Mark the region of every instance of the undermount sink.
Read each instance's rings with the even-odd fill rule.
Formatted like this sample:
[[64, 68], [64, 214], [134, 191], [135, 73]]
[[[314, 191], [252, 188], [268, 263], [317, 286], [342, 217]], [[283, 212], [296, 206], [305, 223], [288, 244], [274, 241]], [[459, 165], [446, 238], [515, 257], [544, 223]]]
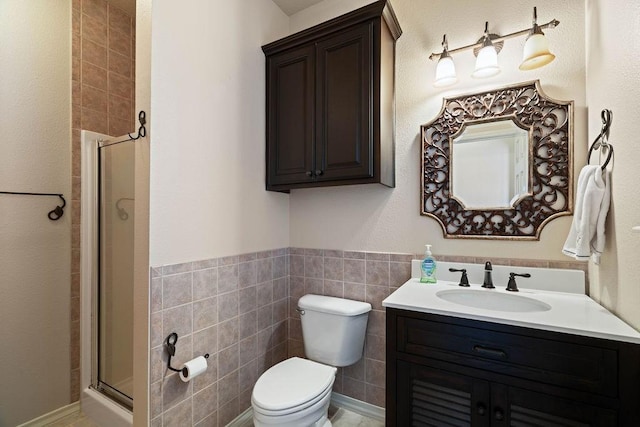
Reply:
[[446, 301], [470, 307], [496, 311], [513, 312], [541, 312], [550, 310], [551, 306], [543, 302], [527, 297], [519, 295], [500, 293], [490, 290], [453, 289], [455, 290], [443, 290], [436, 293], [437, 297]]

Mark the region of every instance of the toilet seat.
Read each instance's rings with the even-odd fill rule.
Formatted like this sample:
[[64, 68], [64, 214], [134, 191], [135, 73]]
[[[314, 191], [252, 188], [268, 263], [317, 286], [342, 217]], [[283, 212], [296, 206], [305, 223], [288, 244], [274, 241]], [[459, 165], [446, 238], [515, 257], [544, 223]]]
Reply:
[[300, 411], [307, 407], [311, 406], [323, 399], [331, 390], [335, 378], [336, 368], [305, 359], [294, 357], [277, 364], [266, 371], [256, 382], [252, 395], [252, 402], [254, 409], [265, 415], [273, 416], [284, 415]]

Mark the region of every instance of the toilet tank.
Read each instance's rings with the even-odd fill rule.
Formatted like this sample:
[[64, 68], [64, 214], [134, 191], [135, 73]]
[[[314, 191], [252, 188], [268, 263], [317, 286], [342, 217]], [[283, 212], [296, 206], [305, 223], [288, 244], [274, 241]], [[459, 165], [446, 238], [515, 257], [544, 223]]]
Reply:
[[339, 367], [349, 366], [355, 363], [362, 357], [368, 317], [371, 307], [369, 303], [340, 298], [308, 294], [299, 299], [298, 306], [301, 316], [303, 339], [306, 357], [312, 360], [329, 365]]

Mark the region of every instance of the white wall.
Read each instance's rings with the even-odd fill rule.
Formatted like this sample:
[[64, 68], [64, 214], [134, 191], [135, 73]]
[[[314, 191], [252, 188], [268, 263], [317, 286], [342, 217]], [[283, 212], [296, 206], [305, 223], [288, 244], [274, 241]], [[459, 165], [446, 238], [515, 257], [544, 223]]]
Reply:
[[589, 141], [593, 141], [600, 131], [600, 112], [604, 107], [613, 110], [613, 122], [609, 140], [615, 148], [615, 159], [612, 170], [612, 206], [607, 219], [606, 248], [600, 266], [591, 265], [590, 272], [592, 283], [591, 295], [636, 328], [640, 330], [640, 264], [637, 259], [640, 254], [640, 234], [630, 232], [632, 227], [640, 224], [640, 195], [638, 189], [640, 178], [640, 158], [638, 146], [638, 101], [640, 94], [638, 79], [640, 72], [640, 52], [637, 48], [640, 44], [640, 3], [618, 0], [587, 0], [586, 18], [587, 26], [587, 97], [589, 108]]
[[60, 199], [0, 195], [0, 331], [2, 376], [0, 380], [0, 426], [14, 426], [69, 403], [70, 397], [70, 248], [71, 128], [70, 117], [71, 95], [71, 2], [54, 1], [36, 2], [17, 0], [1, 0], [0, 5], [0, 142], [0, 190], [63, 193], [68, 201], [65, 215], [57, 223], [48, 219], [46, 214], [58, 204]]
[[[507, 0], [480, 2], [464, 0], [391, 0], [403, 32], [397, 43], [396, 76], [396, 189], [390, 189], [377, 185], [352, 186], [315, 189], [293, 190], [290, 199], [290, 224], [291, 245], [302, 247], [411, 252], [421, 252], [425, 243], [434, 244], [434, 254], [482, 255], [494, 257], [571, 260], [560, 253], [572, 218], [568, 216], [553, 220], [543, 229], [540, 242], [527, 242], [445, 239], [436, 220], [419, 215], [419, 191], [420, 125], [432, 120], [440, 110], [443, 96], [451, 96], [538, 79], [547, 95], [558, 100], [575, 100], [575, 178], [586, 157], [586, 125], [584, 60], [584, 2], [576, 0], [561, 2], [551, 0], [514, 2]], [[470, 77], [474, 64], [473, 53], [465, 52], [455, 56], [459, 79], [458, 84], [450, 88], [437, 89], [432, 86], [435, 63], [427, 58], [432, 51], [440, 52], [442, 35], [447, 32], [451, 48], [473, 43], [482, 35], [485, 20], [490, 21], [490, 31], [503, 34], [530, 27], [534, 4], [538, 7], [539, 22], [543, 23], [555, 18], [562, 22], [556, 29], [547, 31], [552, 50], [557, 56], [556, 61], [541, 69], [525, 72], [518, 71], [525, 37], [508, 40], [498, 58], [503, 70], [498, 76], [484, 80], [475, 80]], [[292, 33], [371, 2], [364, 0], [326, 0], [291, 17]]]
[[188, 2], [154, 1], [152, 14], [151, 137], [150, 264], [154, 266], [289, 246], [289, 196], [265, 191], [265, 74], [264, 56], [259, 46], [286, 35], [289, 25], [287, 16], [271, 1], [257, 0], [228, 1], [194, 0]]

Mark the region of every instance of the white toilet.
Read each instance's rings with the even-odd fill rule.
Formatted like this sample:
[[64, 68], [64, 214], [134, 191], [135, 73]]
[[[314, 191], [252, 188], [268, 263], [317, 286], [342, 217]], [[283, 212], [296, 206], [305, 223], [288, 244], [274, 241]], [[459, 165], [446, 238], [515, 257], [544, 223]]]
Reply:
[[328, 419], [328, 410], [337, 367], [349, 366], [357, 362], [362, 356], [368, 316], [371, 307], [369, 303], [325, 296], [305, 295], [299, 299], [298, 307], [301, 317], [304, 346], [306, 355], [310, 360], [294, 357], [281, 362], [264, 372], [255, 384], [252, 395], [254, 426], [307, 427], [330, 427], [331, 423]]

